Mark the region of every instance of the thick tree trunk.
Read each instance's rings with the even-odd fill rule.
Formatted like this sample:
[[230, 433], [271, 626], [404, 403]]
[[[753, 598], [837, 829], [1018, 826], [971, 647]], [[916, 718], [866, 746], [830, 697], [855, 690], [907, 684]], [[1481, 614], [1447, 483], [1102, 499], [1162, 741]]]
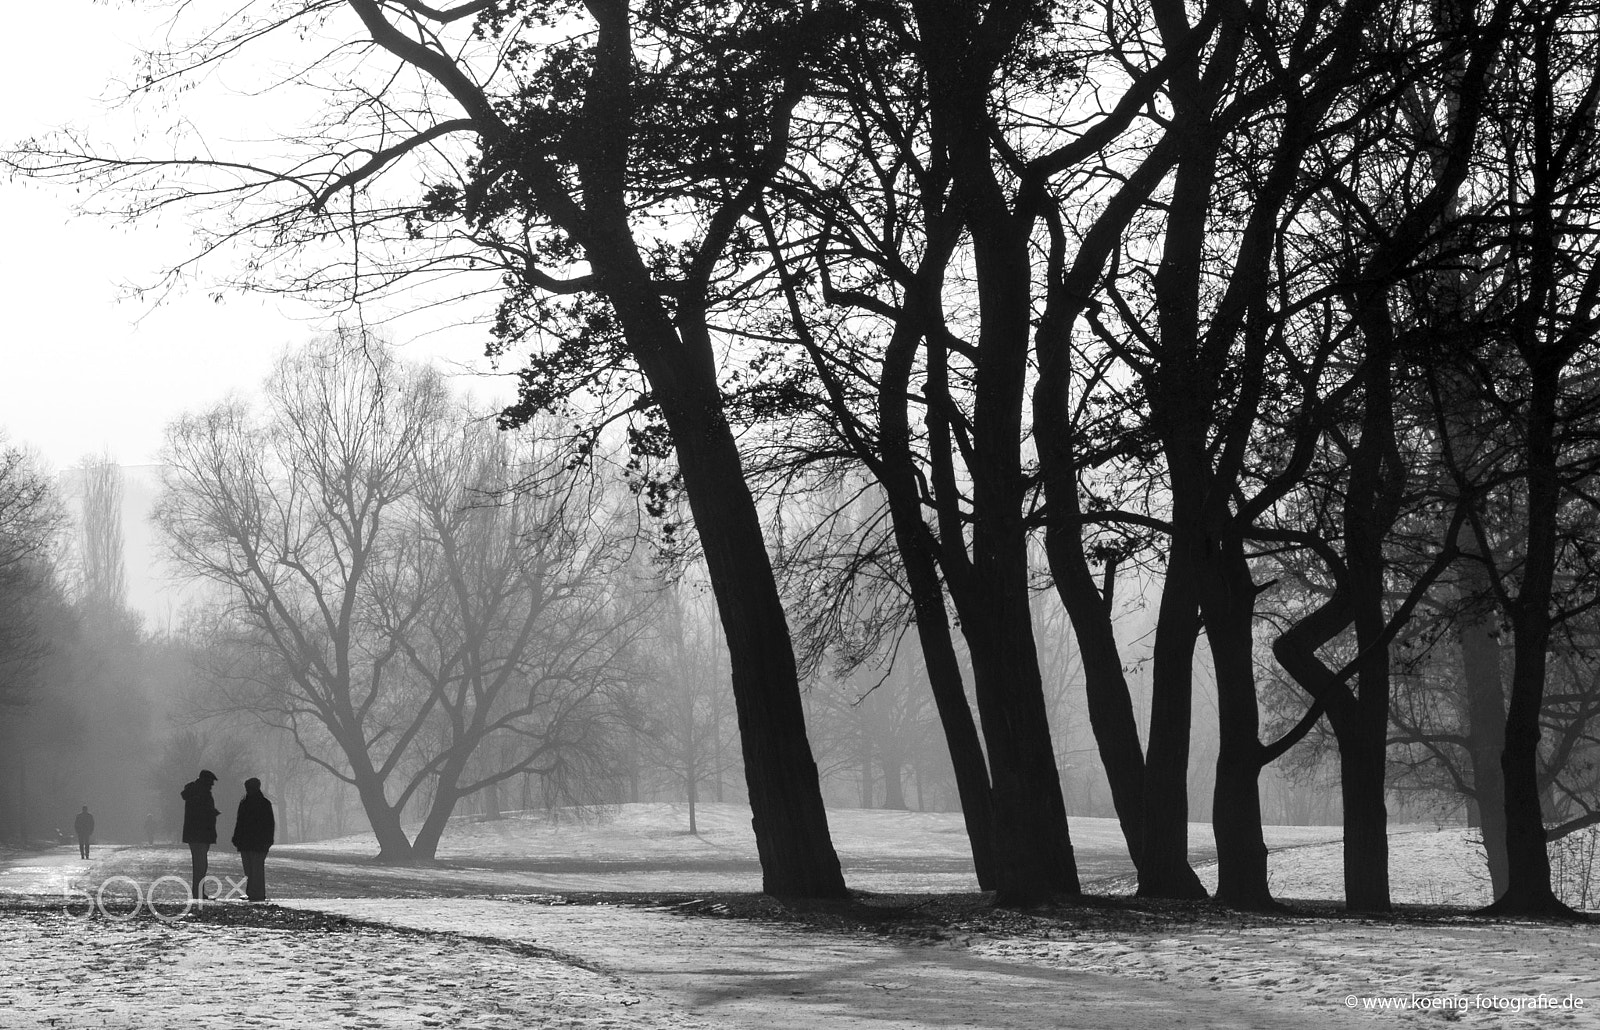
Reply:
[[1347, 910], [1358, 912], [1385, 912], [1391, 910], [1388, 869], [1387, 814], [1384, 791], [1386, 749], [1381, 736], [1376, 739], [1370, 734], [1347, 732], [1339, 735], [1339, 745], [1344, 831], [1343, 866]]
[[1259, 744], [1253, 749], [1224, 741], [1219, 749], [1213, 798], [1213, 829], [1218, 853], [1218, 882], [1215, 899], [1230, 907], [1249, 910], [1271, 910], [1279, 907], [1271, 895], [1268, 876], [1268, 850], [1264, 842], [1259, 794], [1260, 761]]
[[1560, 496], [1555, 435], [1560, 363], [1539, 353], [1530, 363], [1531, 390], [1528, 406], [1527, 445], [1526, 545], [1522, 581], [1511, 611], [1516, 652], [1501, 763], [1504, 780], [1508, 878], [1506, 892], [1485, 911], [1489, 913], [1570, 917], [1574, 912], [1556, 897], [1552, 888], [1538, 772], [1540, 729], [1551, 624], [1551, 607], [1558, 540], [1557, 513]]
[[1000, 868], [996, 902], [1003, 905], [1027, 905], [1057, 894], [1078, 894], [1081, 890], [1053, 753], [1032, 636], [1026, 595], [1007, 605], [997, 596], [986, 606], [989, 614], [966, 613], [963, 619], [973, 657], [979, 709], [991, 761], [994, 830]]
[[1138, 866], [1140, 896], [1183, 899], [1204, 899], [1207, 893], [1188, 861], [1188, 780], [1192, 695], [1192, 665], [1199, 626], [1194, 543], [1174, 533], [1159, 610], [1153, 655], [1151, 705], [1144, 777], [1143, 853]]
[[1518, 652], [1501, 761], [1505, 793], [1506, 848], [1508, 879], [1506, 890], [1485, 912], [1489, 914], [1572, 917], [1573, 911], [1554, 895], [1538, 779], [1538, 747], [1541, 735], [1538, 720], [1544, 685], [1544, 640], [1540, 639], [1540, 626], [1519, 627], [1516, 635]]
[[[1355, 473], [1346, 512], [1346, 537], [1357, 651], [1356, 688], [1353, 698], [1347, 690], [1329, 708], [1329, 717], [1340, 747], [1345, 831], [1344, 857], [1346, 905], [1351, 911], [1389, 911], [1390, 905], [1386, 811], [1383, 795], [1390, 706], [1390, 666], [1385, 628], [1384, 540], [1395, 518], [1391, 492], [1378, 490], [1380, 458], [1364, 449]], [[1373, 414], [1364, 426], [1366, 436], [1376, 431], [1375, 423], [1389, 421]], [[1386, 392], [1380, 400], [1369, 398], [1368, 405], [1389, 404]]]
[[388, 802], [382, 782], [373, 771], [358, 769], [355, 774], [358, 796], [380, 849], [376, 860], [381, 864], [408, 865], [415, 861], [412, 845], [403, 828], [400, 811]]
[[1259, 782], [1264, 750], [1259, 739], [1259, 717], [1254, 670], [1253, 616], [1255, 589], [1239, 542], [1231, 541], [1223, 545], [1222, 559], [1212, 562], [1213, 572], [1203, 579], [1206, 630], [1217, 681], [1219, 740], [1212, 818], [1219, 864], [1216, 900], [1236, 908], [1263, 910], [1277, 907], [1270, 893], [1260, 801]]

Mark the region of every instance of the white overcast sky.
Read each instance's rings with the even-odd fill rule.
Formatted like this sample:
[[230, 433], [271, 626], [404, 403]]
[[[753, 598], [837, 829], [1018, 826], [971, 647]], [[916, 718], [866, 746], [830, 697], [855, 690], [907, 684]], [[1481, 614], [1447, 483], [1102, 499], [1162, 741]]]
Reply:
[[[53, 467], [64, 468], [103, 450], [127, 466], [155, 462], [164, 425], [180, 413], [258, 384], [279, 350], [328, 328], [331, 315], [280, 300], [232, 296], [217, 304], [200, 288], [156, 306], [119, 298], [124, 284], [152, 282], [163, 265], [185, 252], [187, 228], [177, 223], [131, 229], [71, 214], [74, 197], [48, 186], [0, 179], [0, 403], [0, 427], [9, 442], [31, 445]], [[150, 15], [128, 5], [80, 0], [53, 0], [44, 4], [15, 4], [7, 13], [8, 47], [0, 72], [0, 147], [67, 122], [93, 129], [108, 81], [131, 67], [138, 38], [149, 30]], [[402, 327], [396, 334], [409, 356], [459, 367], [484, 368], [481, 332], [461, 329], [430, 334], [413, 345]], [[504, 387], [477, 385], [473, 392], [481, 397], [503, 395]]]

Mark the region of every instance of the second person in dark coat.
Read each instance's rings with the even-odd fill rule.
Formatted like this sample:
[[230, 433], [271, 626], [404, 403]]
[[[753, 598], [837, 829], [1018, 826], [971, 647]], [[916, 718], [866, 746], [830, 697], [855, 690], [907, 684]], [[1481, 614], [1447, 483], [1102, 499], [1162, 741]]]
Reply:
[[247, 881], [247, 899], [256, 902], [264, 901], [266, 896], [264, 863], [268, 852], [274, 841], [275, 821], [271, 801], [261, 792], [259, 779], [253, 777], [245, 781], [246, 794], [239, 804], [232, 844], [239, 850]]

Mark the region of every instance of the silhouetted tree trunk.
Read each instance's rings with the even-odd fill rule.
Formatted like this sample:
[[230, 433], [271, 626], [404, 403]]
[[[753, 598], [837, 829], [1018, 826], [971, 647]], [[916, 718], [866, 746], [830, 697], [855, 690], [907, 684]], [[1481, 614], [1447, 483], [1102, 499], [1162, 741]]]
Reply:
[[[971, 536], [970, 554], [955, 554], [961, 540], [943, 538], [944, 570], [972, 657], [975, 693], [989, 761], [1001, 904], [1025, 903], [1059, 893], [1078, 894], [1080, 886], [1051, 739], [1029, 603], [1027, 530], [1022, 516], [1026, 486], [1021, 467], [1022, 417], [1030, 353], [1032, 272], [1029, 244], [1033, 217], [1015, 218], [996, 174], [988, 111], [997, 71], [1020, 37], [1029, 14], [1029, 4], [998, 3], [981, 13], [967, 8], [916, 7], [919, 55], [927, 80], [931, 136], [951, 171], [949, 203], [969, 234], [978, 307], [971, 422]], [[944, 341], [928, 336], [929, 390], [936, 399], [951, 396]], [[950, 411], [930, 407], [930, 447], [935, 462], [950, 461]], [[957, 503], [948, 470], [934, 473], [945, 506]], [[947, 521], [945, 535], [960, 531]]]
[[[779, 896], [843, 897], [846, 889], [829, 833], [815, 763], [806, 735], [793, 650], [759, 520], [723, 405], [713, 347], [706, 321], [708, 277], [734, 223], [712, 220], [721, 236], [704, 239], [689, 280], [674, 296], [675, 316], [670, 314], [631, 234], [627, 196], [633, 111], [637, 102], [630, 8], [624, 0], [594, 0], [586, 5], [597, 26], [583, 107], [588, 139], [576, 162], [586, 205], [562, 220], [579, 241], [623, 330], [630, 350], [648, 379], [668, 427], [726, 636], [754, 828], [763, 870], [763, 890]], [[770, 176], [787, 152], [786, 109], [800, 98], [796, 92], [779, 100], [762, 174]], [[721, 217], [743, 215], [757, 195], [748, 188], [730, 200]], [[549, 191], [542, 198], [555, 210], [571, 204]], [[533, 181], [544, 181], [550, 171], [537, 159]]]
[[[746, 774], [765, 892], [779, 896], [843, 897], [846, 889], [828, 829], [815, 762], [807, 739], [792, 645], [754, 503], [713, 381], [709, 390], [702, 384], [678, 383], [658, 393], [670, 428], [727, 640]], [[674, 377], [667, 354], [653, 354], [645, 369], [670, 383]]]
[[878, 477], [888, 497], [901, 567], [904, 571], [930, 687], [951, 761], [980, 889], [996, 890], [998, 873], [989, 771], [967, 696], [951, 632], [935, 556], [938, 547], [921, 516], [904, 403], [893, 391], [909, 386], [910, 354], [916, 340], [909, 332], [899, 331], [891, 341], [879, 390], [882, 464]]
[[1538, 771], [1540, 726], [1551, 624], [1551, 603], [1558, 537], [1557, 526], [1560, 487], [1555, 439], [1560, 372], [1565, 360], [1551, 349], [1532, 347], [1526, 436], [1527, 488], [1525, 552], [1520, 588], [1510, 607], [1515, 655], [1501, 764], [1504, 780], [1507, 865], [1507, 890], [1486, 912], [1504, 914], [1571, 916], [1573, 911], [1555, 897], [1552, 887]]

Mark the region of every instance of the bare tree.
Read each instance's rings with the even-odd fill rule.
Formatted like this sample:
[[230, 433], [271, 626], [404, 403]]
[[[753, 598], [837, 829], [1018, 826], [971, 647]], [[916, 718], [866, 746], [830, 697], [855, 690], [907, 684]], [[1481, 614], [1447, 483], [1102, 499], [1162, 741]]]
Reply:
[[34, 707], [43, 699], [39, 687], [57, 646], [57, 639], [70, 633], [77, 622], [61, 590], [53, 562], [65, 516], [49, 476], [37, 458], [21, 447], [5, 445], [0, 437], [0, 712], [0, 779], [6, 804], [0, 810], [8, 836], [24, 844], [31, 830], [32, 793], [29, 788], [29, 769], [37, 752], [74, 738], [78, 727], [53, 706]]
[[[221, 587], [222, 624], [258, 654], [237, 661], [232, 701], [294, 735], [306, 756], [356, 788], [386, 862], [430, 857], [458, 799], [529, 770], [553, 773], [582, 756], [604, 727], [610, 658], [625, 646], [631, 611], [612, 588], [608, 542], [617, 535], [590, 498], [569, 496], [581, 479], [547, 448], [526, 454], [450, 402], [437, 375], [399, 363], [371, 337], [327, 340], [283, 358], [268, 383], [263, 414], [234, 401], [178, 421], [168, 437], [166, 488], [156, 515], [179, 567]], [[506, 736], [523, 743], [503, 764], [466, 776], [474, 752]], [[401, 823], [404, 811], [425, 800], [425, 816], [413, 841]]]
[[85, 460], [79, 466], [83, 484], [80, 553], [83, 597], [86, 603], [98, 612], [114, 615], [125, 612], [127, 595], [122, 516], [124, 489], [121, 469], [107, 454]]
[[594, 478], [574, 473], [552, 440], [505, 434], [460, 410], [435, 426], [419, 451], [417, 480], [399, 529], [404, 538], [392, 565], [379, 570], [375, 601], [410, 670], [426, 691], [439, 732], [400, 800], [428, 778], [433, 800], [413, 843], [420, 856], [432, 856], [455, 801], [531, 772], [564, 789], [583, 788], [566, 801], [600, 801], [595, 792], [609, 777], [607, 739], [630, 708], [631, 670], [625, 655], [647, 622], [652, 598], [630, 579], [624, 542], [633, 528], [611, 511]]
[[711, 785], [715, 796], [722, 778], [731, 770], [733, 754], [723, 739], [729, 728], [721, 672], [726, 661], [704, 599], [696, 594], [694, 584], [680, 577], [656, 586], [659, 591], [657, 631], [642, 653], [650, 659], [652, 672], [641, 695], [641, 742], [649, 761], [688, 802], [688, 833], [698, 833], [697, 809], [707, 785]]
[[52, 558], [65, 515], [49, 477], [35, 456], [18, 446], [0, 446], [0, 705], [25, 704], [32, 675], [50, 647], [41, 622], [42, 603], [52, 589]]
[[268, 413], [263, 419], [238, 400], [181, 419], [170, 428], [165, 455], [164, 491], [155, 516], [179, 568], [223, 587], [223, 602], [281, 663], [282, 678], [273, 677], [282, 724], [294, 731], [305, 718], [327, 728], [349, 767], [348, 774], [308, 749], [308, 755], [356, 785], [385, 860], [407, 861], [413, 852], [386, 788], [421, 724], [389, 725], [390, 674], [398, 646], [378, 630], [367, 597], [374, 566], [388, 560], [394, 537], [386, 531], [392, 509], [413, 485], [412, 457], [444, 402], [438, 379], [400, 366], [380, 350], [358, 346], [370, 341], [334, 339], [281, 359], [267, 385]]

